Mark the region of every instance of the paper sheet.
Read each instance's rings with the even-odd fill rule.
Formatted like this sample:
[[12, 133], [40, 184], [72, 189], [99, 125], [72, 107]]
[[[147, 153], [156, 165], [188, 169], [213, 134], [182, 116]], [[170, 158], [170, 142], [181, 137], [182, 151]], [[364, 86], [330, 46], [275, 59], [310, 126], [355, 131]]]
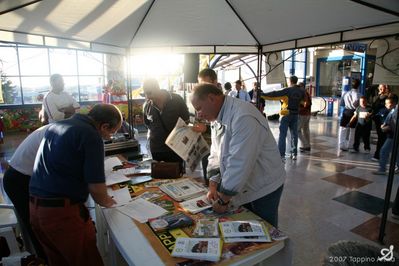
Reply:
[[106, 182], [105, 182], [107, 186], [108, 186], [119, 183], [128, 181], [131, 180], [124, 175], [120, 173], [116, 172], [111, 172], [113, 173], [106, 173]]
[[118, 204], [111, 206], [114, 207], [122, 206], [130, 202], [132, 199], [130, 195], [128, 187], [124, 187], [124, 188], [116, 190], [112, 190], [111, 188], [108, 189], [108, 193], [117, 203]]
[[140, 223], [144, 223], [148, 221], [149, 218], [155, 218], [167, 213], [167, 211], [157, 205], [143, 199], [139, 198], [138, 198], [123, 206], [119, 207], [117, 207], [117, 211], [118, 210], [124, 214], [140, 222]]
[[116, 157], [109, 157], [105, 159], [104, 164], [104, 168], [106, 173], [108, 172], [112, 172], [114, 166], [118, 165], [122, 165], [122, 162]]

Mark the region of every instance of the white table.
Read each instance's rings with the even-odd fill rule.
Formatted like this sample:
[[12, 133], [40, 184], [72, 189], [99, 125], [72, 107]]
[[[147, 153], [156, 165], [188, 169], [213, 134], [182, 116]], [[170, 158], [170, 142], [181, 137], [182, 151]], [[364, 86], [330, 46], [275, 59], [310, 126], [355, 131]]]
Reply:
[[[97, 207], [96, 211], [99, 248], [104, 257], [106, 257], [105, 261], [107, 265], [118, 265], [116, 254], [120, 253], [128, 265], [139, 265], [152, 266], [165, 265], [144, 235], [134, 223], [131, 218], [112, 208], [108, 209]], [[292, 257], [292, 249], [289, 239], [279, 243], [273, 247], [255, 252], [251, 255], [246, 257], [239, 261], [230, 265], [254, 265], [259, 263], [262, 265], [291, 265]]]

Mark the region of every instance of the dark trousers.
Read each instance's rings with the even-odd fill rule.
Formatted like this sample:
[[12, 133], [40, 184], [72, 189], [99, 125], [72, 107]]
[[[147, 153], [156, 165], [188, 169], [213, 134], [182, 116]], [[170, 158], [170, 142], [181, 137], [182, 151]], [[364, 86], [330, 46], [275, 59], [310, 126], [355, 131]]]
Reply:
[[356, 150], [359, 150], [360, 143], [360, 139], [362, 139], [364, 144], [364, 149], [366, 150], [370, 150], [370, 138], [371, 128], [371, 124], [366, 124], [362, 125], [358, 123], [356, 126], [355, 132], [355, 136], [353, 148]]
[[277, 189], [273, 192], [267, 195], [252, 202], [248, 203], [244, 205], [243, 206], [251, 211], [260, 217], [268, 222], [272, 225], [277, 228], [278, 226], [278, 208], [283, 189], [283, 185]]
[[[23, 236], [25, 242], [29, 241], [33, 244], [34, 251], [27, 250], [31, 252], [35, 252], [37, 256], [41, 258], [46, 259], [46, 257], [43, 248], [36, 237], [32, 230], [30, 223], [29, 202], [29, 188], [30, 176], [21, 173], [10, 166], [4, 174], [3, 182], [5, 191], [12, 202], [14, 206], [16, 212], [18, 216], [18, 221], [21, 227], [22, 234], [26, 233], [27, 237]], [[29, 243], [25, 243], [26, 246], [29, 246]]]
[[376, 150], [374, 154], [374, 158], [380, 159], [380, 152], [381, 148], [385, 142], [386, 138], [387, 138], [386, 133], [382, 132], [381, 127], [381, 122], [376, 120], [375, 123], [376, 130], [377, 134], [377, 141]]
[[78, 266], [95, 265], [104, 265], [100, 254], [96, 245], [96, 235], [95, 228], [88, 211], [84, 204], [80, 203], [72, 204], [68, 199], [64, 199], [65, 205], [62, 207], [51, 206], [42, 206], [36, 197], [30, 203], [30, 216], [32, 228], [37, 236], [45, 251], [47, 256], [49, 265], [54, 266], [74, 265]]
[[208, 163], [208, 159], [210, 155], [211, 154], [208, 154], [203, 157], [201, 162], [202, 164], [203, 176], [206, 187], [207, 186], [209, 185], [209, 180], [207, 176], [207, 169]]

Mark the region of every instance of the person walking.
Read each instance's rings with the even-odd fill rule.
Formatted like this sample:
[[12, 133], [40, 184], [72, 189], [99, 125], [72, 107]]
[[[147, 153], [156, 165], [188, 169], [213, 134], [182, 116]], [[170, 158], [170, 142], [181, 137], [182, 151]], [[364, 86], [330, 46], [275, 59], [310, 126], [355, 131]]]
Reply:
[[309, 125], [311, 116], [311, 110], [312, 100], [310, 95], [308, 91], [304, 87], [302, 82], [298, 85], [305, 90], [305, 95], [304, 99], [300, 104], [299, 110], [298, 131], [298, 137], [300, 141], [302, 146], [300, 147], [299, 148], [301, 152], [310, 152], [311, 150], [310, 137], [310, 129]]
[[358, 87], [360, 86], [360, 80], [354, 79], [352, 82], [352, 87], [350, 91], [344, 92], [341, 98], [340, 105], [344, 107], [340, 121], [339, 133], [338, 140], [338, 146], [341, 151], [348, 151], [349, 147], [352, 147], [354, 142], [355, 125], [349, 125], [349, 123], [354, 114], [355, 110], [359, 105], [359, 99], [361, 95], [358, 91]]
[[280, 155], [282, 160], [285, 161], [287, 131], [290, 130], [291, 138], [291, 147], [290, 156], [292, 160], [297, 160], [298, 127], [298, 121], [299, 105], [303, 100], [305, 96], [305, 91], [297, 85], [298, 78], [295, 76], [291, 76], [289, 79], [289, 87], [280, 90], [262, 94], [262, 97], [267, 100], [283, 100], [283, 102], [287, 102], [286, 109], [279, 112], [281, 116], [280, 120], [278, 147], [279, 147]]
[[371, 160], [375, 161], [379, 161], [380, 157], [380, 151], [386, 139], [386, 134], [381, 129], [381, 125], [383, 124], [386, 117], [389, 111], [385, 106], [385, 100], [389, 97], [390, 91], [388, 85], [384, 84], [379, 84], [378, 89], [378, 96], [372, 104], [372, 119], [374, 122], [377, 135], [377, 143], [373, 158], [372, 156]]

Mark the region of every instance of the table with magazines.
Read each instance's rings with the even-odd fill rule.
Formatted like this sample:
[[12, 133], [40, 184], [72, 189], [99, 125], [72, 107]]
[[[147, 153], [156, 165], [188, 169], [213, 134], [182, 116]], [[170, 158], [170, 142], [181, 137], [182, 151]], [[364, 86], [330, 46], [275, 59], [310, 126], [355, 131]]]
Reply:
[[[184, 177], [177, 179], [154, 179], [149, 182], [141, 184], [121, 183], [113, 185], [109, 188], [115, 191], [127, 188], [133, 200], [137, 198], [143, 198], [163, 208], [168, 212], [159, 218], [148, 219], [148, 222], [141, 223], [125, 214], [117, 208], [96, 208], [96, 211], [99, 249], [108, 265], [117, 265], [122, 258], [130, 265], [253, 265], [259, 263], [263, 265], [291, 265], [292, 253], [288, 238], [280, 231], [276, 229], [253, 213], [242, 207], [223, 214], [214, 213], [211, 208], [202, 207], [203, 200], [197, 202], [198, 207], [205, 209], [197, 213], [180, 202], [176, 201], [168, 194], [164, 193], [166, 185], [173, 184], [180, 181], [189, 180], [197, 185], [202, 186], [201, 179]], [[219, 254], [215, 257], [205, 257], [201, 259], [197, 257], [176, 257], [176, 240], [199, 239], [205, 235], [198, 235], [198, 226], [201, 221], [214, 221], [218, 223], [219, 236], [206, 236], [200, 243], [210, 244], [204, 240], [213, 241], [220, 244]], [[221, 224], [246, 223], [248, 221], [261, 225], [262, 230], [267, 233], [268, 242], [256, 242], [257, 237], [248, 237], [248, 241], [228, 241], [222, 230]], [[176, 218], [173, 222], [179, 220], [180, 225], [173, 227], [170, 221], [163, 225], [159, 221], [165, 222], [169, 217]], [[204, 251], [194, 251], [206, 253], [212, 247], [205, 247]]]

